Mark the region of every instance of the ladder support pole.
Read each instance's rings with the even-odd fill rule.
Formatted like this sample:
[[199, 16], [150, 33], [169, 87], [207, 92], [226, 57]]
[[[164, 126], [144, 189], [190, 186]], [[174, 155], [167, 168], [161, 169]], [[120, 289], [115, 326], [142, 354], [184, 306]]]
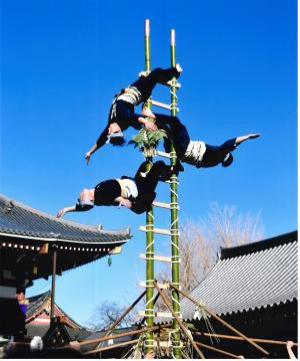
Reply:
[[[153, 206], [150, 211], [146, 213], [146, 280], [146, 300], [145, 319], [146, 327], [149, 328], [153, 327], [154, 323], [154, 262], [153, 257], [154, 251], [154, 240], [153, 227], [154, 219]], [[145, 19], [145, 36], [144, 40], [145, 48], [145, 68], [146, 72], [150, 72], [151, 65], [150, 62], [150, 23], [149, 19]], [[153, 331], [148, 331], [146, 335], [145, 346], [145, 354], [151, 354], [154, 349], [154, 336]], [[147, 171], [149, 171], [151, 167], [151, 162], [148, 162]], [[151, 108], [151, 101], [149, 101], [147, 105]], [[153, 159], [147, 159], [151, 161]]]
[[[173, 330], [178, 332], [174, 332], [172, 340], [174, 353], [174, 358], [182, 358], [180, 338], [180, 326], [178, 323], [178, 318], [180, 315], [180, 297], [179, 293], [176, 289], [172, 289], [171, 296], [172, 294], [172, 306], [174, 313], [176, 316], [173, 320]], [[179, 225], [178, 218], [178, 207], [172, 207], [171, 212], [171, 242], [172, 260], [175, 260], [179, 258], [179, 236], [178, 229]], [[171, 177], [171, 203], [178, 206], [178, 187], [177, 176], [173, 173]], [[174, 84], [171, 88], [171, 116], [177, 116], [177, 97], [176, 93], [177, 89], [175, 85], [177, 80], [173, 78], [172, 84]], [[170, 48], [171, 67], [176, 67], [176, 53], [175, 34], [175, 30], [171, 29]], [[178, 262], [172, 262], [172, 284], [180, 287], [180, 271]], [[175, 165], [177, 161], [176, 153], [173, 144], [171, 150], [171, 165]]]

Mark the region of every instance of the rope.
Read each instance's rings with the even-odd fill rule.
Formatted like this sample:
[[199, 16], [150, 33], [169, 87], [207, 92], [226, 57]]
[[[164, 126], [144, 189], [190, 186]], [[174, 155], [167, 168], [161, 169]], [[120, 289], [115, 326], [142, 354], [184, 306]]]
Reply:
[[[154, 221], [154, 215], [153, 214], [149, 212], [148, 214], [152, 221], [153, 223]], [[152, 222], [151, 224], [148, 224], [150, 223], [146, 224], [146, 227], [152, 227], [150, 226], [154, 227], [153, 226]]]
[[[175, 90], [171, 89], [170, 90], [171, 96], [172, 94], [175, 98], [176, 103], [177, 103], [178, 97], [177, 93], [173, 91]], [[172, 84], [174, 86], [176, 86], [176, 82], [174, 85]]]
[[179, 255], [175, 255], [171, 256], [172, 263], [180, 263], [180, 259]]
[[175, 329], [170, 331], [168, 336], [169, 336], [168, 340], [172, 345], [172, 357], [175, 358], [176, 358], [173, 351], [174, 349], [178, 349], [181, 348], [181, 344], [180, 340], [175, 340], [173, 336], [172, 338], [172, 335], [178, 332], [180, 332], [180, 329], [178, 328]]
[[176, 249], [179, 253], [179, 248], [178, 244], [175, 244], [171, 239], [171, 245], [176, 248]]
[[[172, 292], [172, 296], [171, 297], [173, 302], [177, 304], [179, 307], [180, 305], [180, 300], [179, 302], [176, 298], [175, 300], [173, 293], [174, 294], [176, 293]], [[173, 310], [175, 314], [180, 317], [180, 312], [179, 311], [175, 311]], [[177, 292], [176, 294], [178, 294]]]
[[[178, 199], [178, 195], [176, 191], [175, 191], [171, 188], [170, 190], [172, 194], [173, 192], [173, 196], [174, 194]], [[173, 184], [176, 184], [174, 181]], [[178, 184], [178, 183], [177, 182], [177, 184]]]
[[154, 288], [154, 279], [152, 280], [147, 280], [145, 281], [146, 287], [150, 287]]

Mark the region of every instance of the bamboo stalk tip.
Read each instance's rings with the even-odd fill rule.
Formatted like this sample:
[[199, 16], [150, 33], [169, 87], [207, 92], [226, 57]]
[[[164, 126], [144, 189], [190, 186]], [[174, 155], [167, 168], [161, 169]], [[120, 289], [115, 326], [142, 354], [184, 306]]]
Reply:
[[150, 36], [150, 21], [151, 20], [147, 19], [145, 21], [145, 36], [148, 36], [146, 37]]
[[171, 32], [171, 46], [175, 46], [175, 29], [172, 29]]

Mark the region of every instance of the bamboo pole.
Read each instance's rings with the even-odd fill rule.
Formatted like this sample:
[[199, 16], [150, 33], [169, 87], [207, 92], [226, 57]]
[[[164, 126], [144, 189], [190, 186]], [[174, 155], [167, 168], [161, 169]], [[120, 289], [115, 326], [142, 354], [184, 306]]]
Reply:
[[[202, 360], [203, 359], [205, 358], [203, 354], [198, 347], [193, 339], [193, 338], [187, 331], [183, 324], [179, 318], [173, 310], [166, 297], [165, 296], [163, 291], [159, 289], [155, 281], [155, 283], [154, 284], [162, 299], [165, 304], [176, 320], [179, 326], [185, 334], [192, 344], [194, 348]], [[180, 341], [180, 334], [179, 336], [179, 343]]]
[[93, 350], [83, 353], [83, 355], [86, 355], [93, 354], [109, 350], [126, 346], [138, 343], [138, 340], [131, 340], [133, 341], [129, 341], [112, 345], [103, 347], [98, 349]]
[[[191, 332], [197, 336], [213, 337], [222, 339], [235, 340], [240, 341], [244, 341], [244, 338], [239, 336], [234, 336], [221, 334], [207, 333], [195, 332]], [[267, 339], [255, 338], [247, 338], [250, 340], [257, 343], [262, 343], [269, 344], [286, 346], [287, 341], [271, 340]], [[293, 345], [298, 347], [298, 343], [295, 343], [294, 341]]]
[[225, 321], [211, 311], [206, 307], [204, 305], [200, 305], [198, 302], [193, 299], [186, 293], [175, 286], [173, 285], [170, 286], [174, 288], [185, 297], [191, 301], [193, 303], [199, 307], [203, 308], [207, 313], [226, 327], [243, 338], [243, 339], [249, 343], [258, 350], [262, 352], [263, 354], [268, 355], [270, 353], [258, 345], [242, 333]]
[[[172, 270], [172, 283], [179, 287], [180, 283], [179, 256], [179, 234], [178, 229], [179, 225], [178, 218], [178, 183], [176, 174], [174, 172], [171, 177], [171, 182], [170, 186], [171, 194], [171, 236]], [[175, 351], [174, 354], [175, 358], [181, 358], [180, 339], [180, 334], [176, 317], [173, 321], [173, 329], [178, 331], [173, 334], [172, 342]], [[171, 95], [171, 116], [177, 116], [177, 98], [176, 93], [177, 89], [175, 85], [176, 83], [176, 78], [172, 78]], [[175, 68], [176, 62], [175, 29], [171, 30], [170, 49], [171, 66]], [[172, 304], [174, 312], [178, 317], [180, 314], [180, 297], [178, 291], [171, 289], [172, 299]], [[177, 158], [173, 143], [171, 146], [171, 166], [176, 166]]]
[[[153, 205], [150, 210], [146, 214], [146, 293], [145, 322], [148, 328], [151, 328], [154, 324], [154, 287], [153, 283], [154, 279], [154, 262], [153, 258], [154, 254], [154, 235], [153, 231], [154, 223], [154, 218]], [[150, 23], [149, 19], [145, 19], [145, 32], [144, 36], [145, 56], [145, 69], [148, 73], [151, 67], [150, 60]], [[152, 353], [154, 344], [154, 337], [153, 332], [148, 332], [146, 336], [145, 346], [145, 354]], [[152, 165], [152, 157], [151, 159], [147, 159], [148, 161], [147, 167], [147, 171], [149, 171]], [[151, 102], [149, 99], [147, 106], [151, 108]]]
[[[153, 305], [154, 307], [160, 295], [159, 294], [158, 292], [155, 297], [153, 303]], [[145, 317], [143, 317], [143, 318], [139, 323], [139, 325], [142, 325], [144, 323], [145, 319]]]
[[217, 352], [226, 356], [228, 356], [230, 357], [239, 359], [241, 357], [239, 356], [226, 351], [220, 349], [206, 344], [195, 341], [196, 344], [204, 348]]

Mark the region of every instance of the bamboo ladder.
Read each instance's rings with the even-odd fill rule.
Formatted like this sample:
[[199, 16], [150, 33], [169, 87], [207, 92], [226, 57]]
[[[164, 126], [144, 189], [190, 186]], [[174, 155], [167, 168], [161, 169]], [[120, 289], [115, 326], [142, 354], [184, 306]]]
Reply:
[[[146, 261], [146, 282], [140, 284], [146, 286], [146, 308], [144, 313], [146, 326], [150, 328], [154, 326], [154, 320], [155, 316], [173, 318], [172, 346], [173, 350], [173, 354], [175, 358], [181, 358], [180, 327], [177, 319], [181, 317], [180, 310], [180, 296], [178, 291], [173, 287], [171, 291], [172, 301], [172, 308], [174, 316], [170, 313], [155, 313], [154, 308], [156, 296], [154, 294], [155, 283], [154, 268], [154, 261], [170, 262], [172, 269], [172, 285], [179, 288], [180, 287], [179, 270], [179, 253], [178, 242], [179, 238], [178, 225], [178, 182], [176, 174], [173, 173], [169, 181], [171, 194], [170, 203], [165, 203], [157, 201], [153, 202], [152, 208], [146, 215], [146, 226], [141, 226], [140, 230], [146, 232], [146, 254], [139, 256]], [[170, 110], [172, 116], [176, 116], [178, 111], [177, 104], [177, 90], [180, 86], [175, 77], [171, 81], [170, 87], [171, 99], [171, 105], [149, 99], [147, 106], [151, 107], [156, 106], [165, 109]], [[171, 257], [159, 256], [154, 254], [154, 234], [166, 235], [171, 237]], [[170, 230], [164, 229], [154, 228], [154, 214], [153, 207], [158, 207], [170, 210], [171, 216], [171, 223]], [[148, 19], [145, 22], [145, 68], [146, 72], [150, 72], [150, 23]], [[171, 30], [170, 47], [171, 67], [175, 67], [176, 63], [175, 30]], [[152, 353], [154, 349], [154, 335], [152, 330], [146, 333], [145, 348], [145, 353]], [[171, 165], [175, 165], [177, 160], [175, 149], [172, 144], [170, 153], [156, 151], [156, 155], [166, 157], [170, 159]], [[152, 164], [152, 159], [150, 158], [147, 166], [149, 171]]]

